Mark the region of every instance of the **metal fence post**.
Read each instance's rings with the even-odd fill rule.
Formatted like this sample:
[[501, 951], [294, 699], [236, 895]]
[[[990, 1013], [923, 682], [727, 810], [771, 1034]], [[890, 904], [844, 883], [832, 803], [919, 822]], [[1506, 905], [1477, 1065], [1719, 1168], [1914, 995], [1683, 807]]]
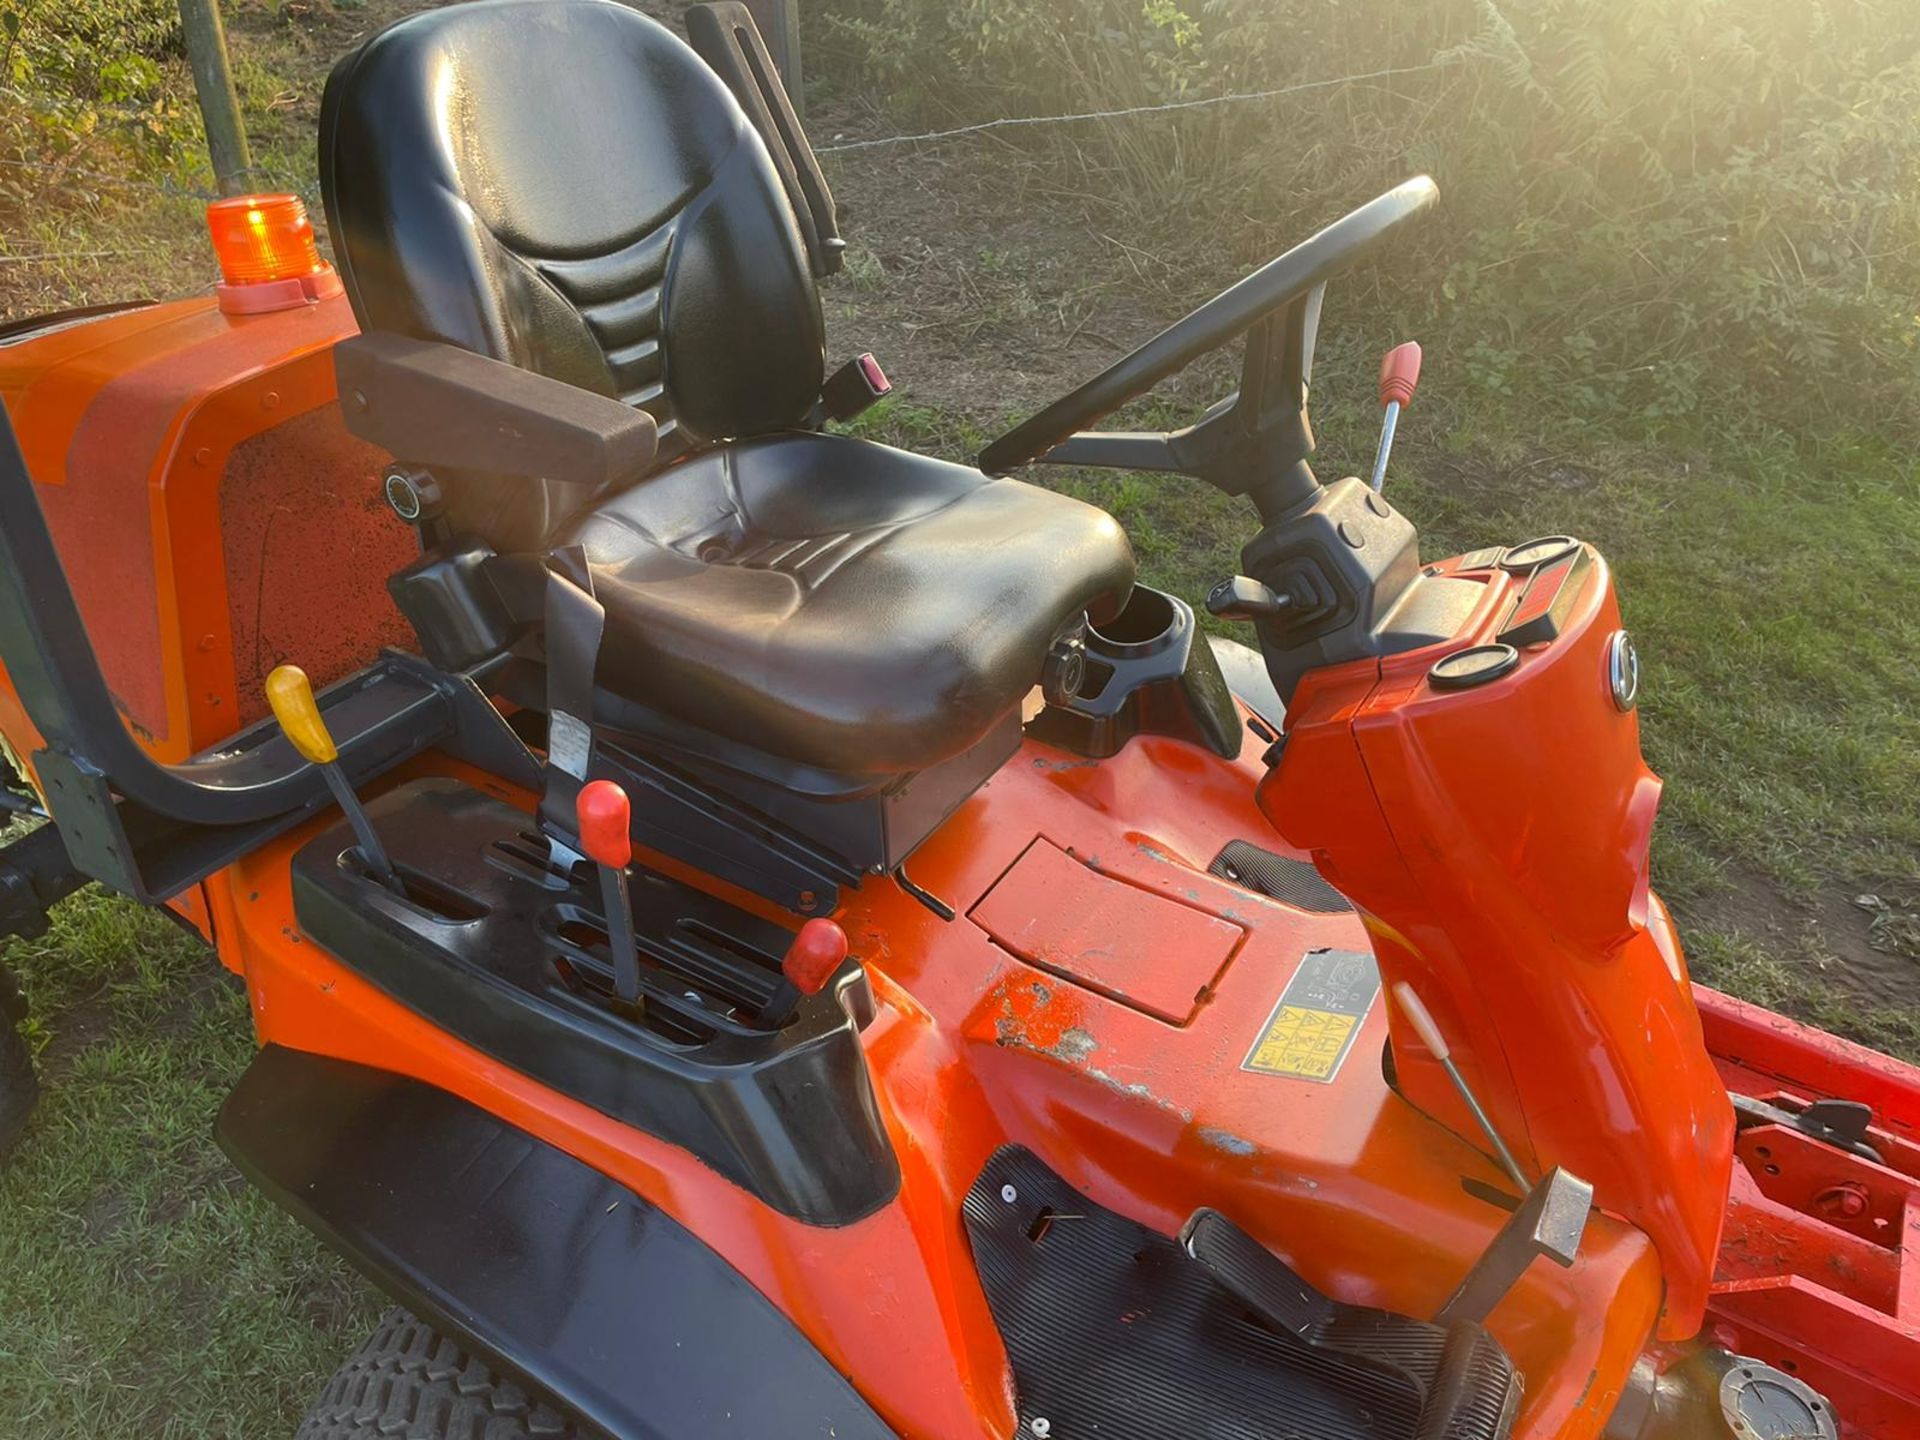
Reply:
[[249, 189], [250, 154], [217, 0], [179, 0], [185, 41], [218, 188], [222, 195], [240, 194]]
[[798, 0], [743, 0], [771, 54], [797, 115], [804, 119], [804, 103]]

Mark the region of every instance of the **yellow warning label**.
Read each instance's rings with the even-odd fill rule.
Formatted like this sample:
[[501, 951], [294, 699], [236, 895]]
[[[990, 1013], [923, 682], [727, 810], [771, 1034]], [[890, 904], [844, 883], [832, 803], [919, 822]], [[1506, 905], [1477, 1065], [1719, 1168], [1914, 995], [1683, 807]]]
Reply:
[[1265, 1033], [1246, 1062], [1246, 1069], [1323, 1080], [1331, 1078], [1357, 1025], [1359, 1017], [1283, 1004], [1272, 1018]]
[[1379, 978], [1371, 954], [1318, 949], [1305, 954], [1242, 1066], [1247, 1070], [1329, 1084], [1337, 1074], [1378, 994]]

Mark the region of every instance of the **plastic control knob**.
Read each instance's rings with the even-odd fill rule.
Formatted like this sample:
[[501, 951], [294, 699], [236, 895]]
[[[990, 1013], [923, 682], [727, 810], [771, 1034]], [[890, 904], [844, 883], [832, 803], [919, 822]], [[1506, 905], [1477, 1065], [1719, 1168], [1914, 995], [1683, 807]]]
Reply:
[[624, 870], [632, 861], [631, 822], [631, 802], [623, 788], [613, 781], [597, 780], [582, 786], [575, 804], [582, 851], [597, 864], [616, 870]]
[[832, 919], [816, 918], [806, 922], [795, 936], [782, 961], [782, 972], [787, 981], [803, 995], [817, 994], [840, 968], [849, 953], [849, 942], [843, 929]]
[[1379, 396], [1381, 407], [1396, 403], [1405, 406], [1413, 397], [1421, 369], [1422, 353], [1419, 343], [1410, 341], [1396, 347], [1384, 356], [1380, 373]]
[[296, 665], [284, 664], [275, 668], [269, 676], [265, 688], [270, 707], [284, 734], [303, 758], [316, 765], [330, 765], [338, 760], [338, 748], [323, 718], [306, 672]]

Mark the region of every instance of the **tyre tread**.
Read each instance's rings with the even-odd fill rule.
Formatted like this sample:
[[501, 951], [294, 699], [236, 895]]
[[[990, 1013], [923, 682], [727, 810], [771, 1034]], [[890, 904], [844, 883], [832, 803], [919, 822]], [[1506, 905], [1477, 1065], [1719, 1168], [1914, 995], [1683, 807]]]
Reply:
[[586, 1440], [586, 1434], [547, 1400], [530, 1393], [401, 1307], [387, 1311], [366, 1343], [329, 1380], [298, 1429], [295, 1440]]

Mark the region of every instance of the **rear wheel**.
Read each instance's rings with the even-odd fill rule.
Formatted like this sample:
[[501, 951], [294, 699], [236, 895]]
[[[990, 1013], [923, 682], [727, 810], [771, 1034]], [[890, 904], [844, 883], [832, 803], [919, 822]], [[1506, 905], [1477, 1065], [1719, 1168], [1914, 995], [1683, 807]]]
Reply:
[[587, 1433], [549, 1401], [505, 1377], [407, 1311], [397, 1307], [387, 1312], [366, 1344], [334, 1374], [300, 1426], [295, 1440], [586, 1440]]
[[26, 1015], [26, 1001], [17, 979], [6, 966], [0, 966], [0, 1156], [4, 1156], [20, 1136], [37, 1105], [40, 1092], [38, 1079], [28, 1044], [18, 1027]]

